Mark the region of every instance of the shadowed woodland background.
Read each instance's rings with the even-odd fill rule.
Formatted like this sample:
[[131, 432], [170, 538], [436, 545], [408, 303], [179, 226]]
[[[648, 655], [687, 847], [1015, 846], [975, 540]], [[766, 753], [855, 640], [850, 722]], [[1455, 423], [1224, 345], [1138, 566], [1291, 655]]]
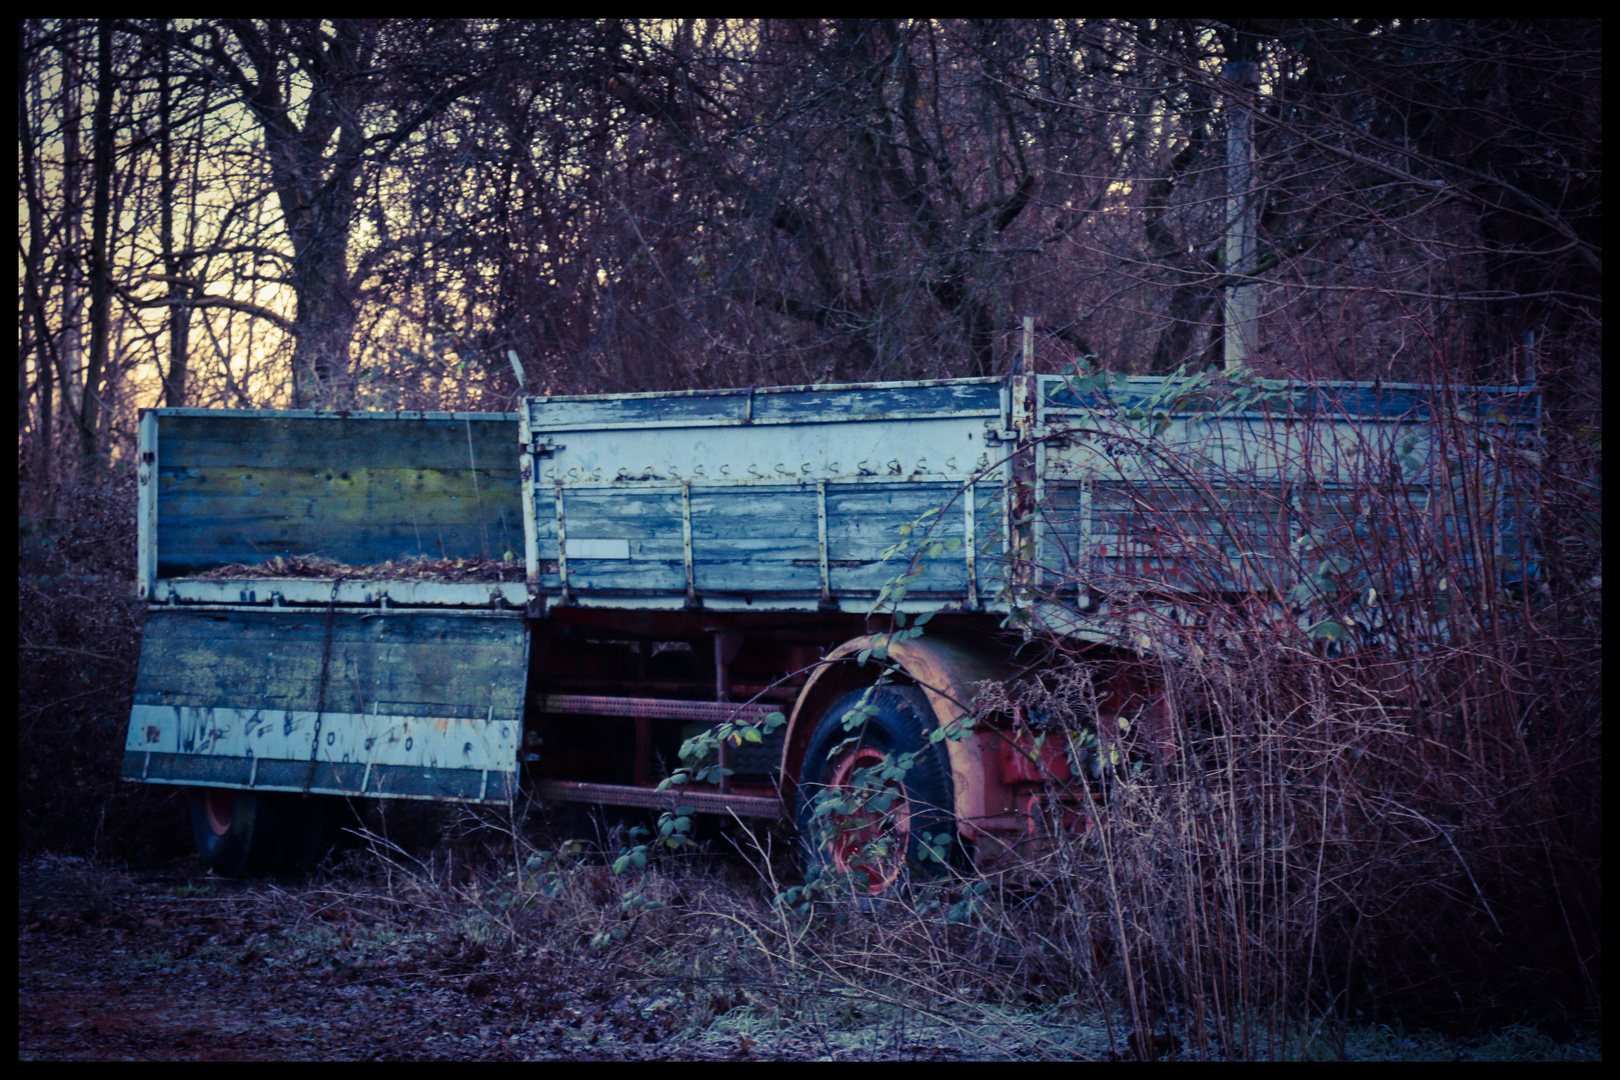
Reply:
[[[1458, 1011], [1492, 1018], [1534, 1008], [1575, 1023], [1598, 1015], [1600, 976], [1601, 23], [1596, 20], [891, 21], [29, 20], [19, 24], [20, 839], [23, 847], [143, 860], [184, 849], [174, 794], [114, 782], [143, 618], [133, 598], [133, 451], [138, 409], [152, 407], [512, 410], [519, 395], [1002, 375], [1011, 369], [1023, 315], [1035, 317], [1041, 372], [1082, 361], [1117, 372], [1166, 375], [1220, 364], [1222, 290], [1241, 286], [1260, 294], [1255, 371], [1271, 377], [1539, 385], [1543, 440], [1521, 463], [1541, 494], [1541, 578], [1480, 618], [1481, 636], [1459, 643], [1402, 747], [1447, 746], [1439, 760], [1389, 750], [1382, 794], [1438, 830], [1404, 835], [1388, 813], [1347, 828], [1345, 844], [1387, 853], [1348, 872], [1322, 934], [1336, 962], [1383, 965], [1386, 982], [1358, 984], [1367, 1002], [1470, 995]], [[1253, 118], [1257, 264], [1225, 267], [1227, 125], [1239, 111]], [[1203, 703], [1265, 700], [1256, 670], [1193, 672]], [[1158, 955], [1160, 985], [1200, 982]], [[1253, 64], [1252, 88], [1227, 78], [1232, 63]], [[1410, 960], [1410, 986], [1386, 975]]]

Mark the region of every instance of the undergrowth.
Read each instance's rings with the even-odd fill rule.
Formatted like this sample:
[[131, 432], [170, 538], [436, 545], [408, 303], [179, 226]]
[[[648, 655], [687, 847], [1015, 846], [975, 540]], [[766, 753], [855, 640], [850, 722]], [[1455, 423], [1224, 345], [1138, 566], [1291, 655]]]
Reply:
[[[1175, 1005], [1163, 1006], [1154, 1029], [1142, 1038], [1131, 1023], [1120, 962], [1080, 895], [1052, 879], [1058, 867], [1083, 868], [1083, 851], [1054, 851], [1016, 873], [949, 878], [873, 905], [817, 901], [807, 912], [781, 901], [787, 881], [777, 835], [736, 824], [708, 849], [655, 854], [641, 867], [614, 874], [613, 863], [627, 851], [486, 810], [445, 811], [443, 839], [426, 851], [384, 837], [376, 822], [359, 832], [364, 843], [322, 872], [310, 890], [261, 893], [273, 917], [306, 927], [288, 940], [305, 949], [329, 949], [347, 965], [398, 965], [401, 957], [426, 953], [445, 971], [476, 972], [474, 985], [521, 984], [533, 970], [574, 973], [573, 995], [546, 1012], [586, 1037], [609, 1037], [604, 1017], [614, 1008], [657, 1019], [659, 1040], [673, 1053], [744, 1047], [751, 1056], [866, 1058], [934, 1056], [1036, 1060], [1183, 1058], [1215, 1060], [1594, 1060], [1602, 1055], [1597, 1038], [1573, 1028], [1556, 1039], [1532, 1025], [1437, 1030], [1413, 1018], [1305, 1013], [1285, 1024], [1254, 1003], [1238, 1003], [1239, 1012], [1210, 1018], [1204, 1044], [1192, 1042], [1192, 1020]], [[953, 901], [973, 897], [965, 918]]]

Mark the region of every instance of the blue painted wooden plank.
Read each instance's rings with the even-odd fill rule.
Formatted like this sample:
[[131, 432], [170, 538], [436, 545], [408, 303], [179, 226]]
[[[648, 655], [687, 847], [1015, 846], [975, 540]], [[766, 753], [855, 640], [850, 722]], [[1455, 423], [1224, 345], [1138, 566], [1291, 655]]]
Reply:
[[532, 430], [586, 430], [623, 426], [677, 425], [686, 426], [841, 422], [860, 417], [902, 418], [929, 415], [996, 415], [1000, 406], [1000, 386], [998, 380], [943, 380], [925, 383], [782, 387], [628, 395], [586, 395], [528, 399]]
[[[1479, 418], [1496, 415], [1513, 424], [1534, 424], [1539, 410], [1539, 390], [1534, 387], [1435, 387], [1421, 384], [1324, 381], [1307, 384], [1260, 380], [1255, 389], [1265, 392], [1264, 409], [1292, 415], [1429, 422], [1439, 410], [1462, 408]], [[1106, 410], [1139, 406], [1150, 398], [1164, 402], [1166, 380], [1150, 377], [1131, 377], [1114, 380], [1105, 387], [1090, 380], [1079, 382], [1059, 376], [1041, 376], [1041, 390], [1046, 407], [1056, 413], [1095, 409]], [[1178, 412], [1205, 412], [1224, 407], [1230, 399], [1223, 393], [1200, 392], [1176, 401]]]
[[[330, 620], [331, 655], [327, 662], [326, 708], [336, 711], [365, 712], [381, 699], [405, 714], [421, 708], [420, 715], [487, 716], [493, 707], [497, 718], [521, 719], [523, 680], [507, 677], [515, 664], [520, 671], [525, 648], [524, 623], [517, 617], [478, 612], [361, 614], [338, 612]], [[207, 611], [157, 609], [148, 616], [134, 700], [141, 704], [308, 710], [318, 707], [328, 620], [325, 610]]]
[[315, 554], [349, 564], [369, 564], [415, 556], [496, 558], [523, 548], [516, 419], [507, 416], [430, 419], [290, 418], [278, 416], [159, 410], [157, 416], [157, 573], [167, 578], [230, 563], [257, 563], [274, 556]]

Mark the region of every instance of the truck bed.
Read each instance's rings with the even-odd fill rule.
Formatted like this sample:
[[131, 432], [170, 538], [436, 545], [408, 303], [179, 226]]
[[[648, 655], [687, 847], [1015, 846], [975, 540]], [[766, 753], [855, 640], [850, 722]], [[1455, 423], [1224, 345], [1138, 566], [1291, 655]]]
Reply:
[[[149, 611], [123, 770], [128, 779], [198, 786], [493, 802], [513, 797], [526, 731], [592, 760], [633, 793], [653, 782], [650, 762], [680, 741], [655, 723], [729, 720], [726, 666], [744, 638], [754, 644], [752, 676], [778, 693], [828, 646], [862, 633], [868, 611], [939, 611], [958, 633], [984, 633], [1019, 609], [1059, 633], [1116, 644], [1141, 607], [1189, 596], [1266, 595], [1303, 613], [1338, 550], [1376, 551], [1387, 534], [1394, 563], [1377, 567], [1383, 595], [1444, 575], [1529, 576], [1528, 509], [1500, 456], [1534, 436], [1534, 389], [1253, 383], [1213, 390], [1204, 380], [1016, 378], [527, 398], [518, 414], [151, 410], [141, 417], [139, 583]], [[714, 664], [659, 676], [643, 642], [713, 650]], [[601, 797], [600, 781], [553, 772], [544, 777], [568, 797]], [[690, 700], [695, 671], [713, 680], [715, 701]], [[616, 757], [608, 732], [635, 745]], [[531, 635], [545, 646], [530, 672]]]

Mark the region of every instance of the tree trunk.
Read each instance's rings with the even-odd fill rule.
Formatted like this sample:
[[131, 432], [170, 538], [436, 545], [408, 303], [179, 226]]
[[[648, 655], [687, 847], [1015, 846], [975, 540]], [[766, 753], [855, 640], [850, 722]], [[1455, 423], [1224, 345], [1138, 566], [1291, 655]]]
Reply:
[[107, 364], [110, 326], [110, 277], [108, 263], [112, 168], [112, 138], [111, 107], [114, 88], [112, 65], [112, 23], [105, 20], [100, 23], [98, 38], [98, 82], [93, 124], [94, 151], [93, 174], [94, 190], [92, 247], [90, 264], [91, 292], [91, 345], [80, 413], [80, 446], [81, 468], [86, 471], [94, 469], [98, 461], [99, 385]]
[[[172, 157], [173, 126], [170, 61], [171, 51], [163, 48], [160, 53], [159, 98], [160, 154], [160, 233], [165, 271], [170, 279], [170, 300], [178, 300], [194, 295], [195, 287], [177, 280], [187, 276], [188, 260], [177, 256], [175, 249], [173, 208], [175, 197]], [[171, 408], [184, 407], [186, 398], [188, 367], [190, 308], [183, 303], [174, 303], [169, 309], [169, 368], [165, 383], [164, 404]]]
[[60, 343], [55, 351], [56, 377], [63, 414], [64, 436], [78, 427], [79, 403], [75, 396], [82, 342], [78, 318], [80, 302], [76, 268], [80, 239], [82, 206], [80, 200], [82, 164], [80, 85], [81, 74], [77, 60], [77, 35], [69, 35], [63, 47], [63, 176], [64, 202], [60, 264], [61, 272], [61, 324]]
[[[51, 333], [46, 311], [48, 292], [43, 273], [46, 245], [44, 227], [45, 206], [39, 187], [32, 130], [27, 107], [27, 66], [19, 37], [19, 144], [29, 221], [29, 237], [24, 262], [25, 309], [32, 320], [35, 343], [39, 420], [35, 433], [35, 457], [30, 472], [42, 497], [48, 498], [53, 476], [54, 363]], [[19, 362], [19, 433], [27, 429], [29, 387], [25, 362]]]

